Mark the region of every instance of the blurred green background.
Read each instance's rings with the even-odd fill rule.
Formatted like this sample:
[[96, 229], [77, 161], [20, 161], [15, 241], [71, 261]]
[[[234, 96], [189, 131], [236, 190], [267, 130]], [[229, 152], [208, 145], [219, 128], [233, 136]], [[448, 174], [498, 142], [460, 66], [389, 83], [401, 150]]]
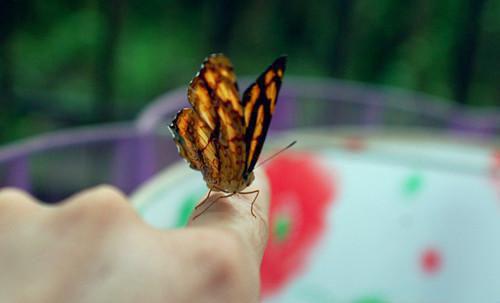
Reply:
[[197, 70], [204, 57], [213, 52], [222, 52], [231, 57], [239, 75], [257, 75], [277, 56], [286, 52], [289, 56], [288, 74], [337, 78], [412, 89], [447, 98], [453, 102], [481, 108], [500, 105], [500, 0], [440, 0], [405, 1], [387, 0], [371, 1], [365, 0], [305, 1], [263, 0], [239, 2], [230, 0], [216, 1], [111, 0], [107, 1], [88, 0], [83, 1], [1, 0], [0, 8], [0, 144], [28, 136], [61, 128], [112, 121], [133, 119], [152, 98], [168, 90], [188, 83]]

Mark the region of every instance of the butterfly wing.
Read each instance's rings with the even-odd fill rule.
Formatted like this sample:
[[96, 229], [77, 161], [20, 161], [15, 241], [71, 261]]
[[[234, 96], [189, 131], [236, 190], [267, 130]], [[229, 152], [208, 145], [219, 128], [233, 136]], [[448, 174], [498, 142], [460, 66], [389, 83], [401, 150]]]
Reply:
[[[218, 99], [226, 99], [231, 97], [239, 100], [239, 94], [236, 79], [231, 62], [228, 58], [221, 54], [213, 54], [204, 60], [199, 71], [190, 83], [188, 91], [188, 99], [194, 110], [205, 122], [211, 129], [216, 129], [218, 125], [217, 109], [219, 104]], [[233, 106], [242, 108], [240, 104], [233, 104]]]
[[245, 165], [245, 153], [243, 109], [240, 99], [235, 75], [230, 60], [222, 54], [214, 54], [205, 59], [200, 70], [191, 82], [188, 91], [188, 99], [193, 107], [194, 111], [209, 129], [208, 142], [215, 145], [218, 167], [211, 170], [221, 172], [217, 177], [210, 180], [205, 178], [208, 184], [227, 184], [235, 178], [241, 178]]
[[179, 151], [179, 154], [189, 162], [191, 168], [202, 171], [205, 180], [215, 179], [219, 174], [219, 161], [217, 153], [218, 151], [215, 142], [209, 140], [212, 131], [193, 109], [183, 108], [176, 116], [170, 126], [174, 139]]
[[277, 59], [258, 77], [256, 81], [247, 88], [243, 95], [242, 103], [244, 108], [245, 135], [246, 155], [245, 168], [243, 176], [245, 178], [253, 171], [263, 147], [263, 146], [276, 104], [286, 66], [286, 57], [282, 56]]

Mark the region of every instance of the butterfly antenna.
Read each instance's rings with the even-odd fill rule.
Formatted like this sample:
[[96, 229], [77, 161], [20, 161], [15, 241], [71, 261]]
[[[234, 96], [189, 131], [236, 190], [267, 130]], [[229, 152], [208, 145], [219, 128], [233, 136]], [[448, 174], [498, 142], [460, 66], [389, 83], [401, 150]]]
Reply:
[[268, 158], [259, 163], [257, 166], [258, 167], [262, 166], [264, 164], [277, 156], [286, 150], [290, 148], [296, 144], [297, 142], [297, 140], [295, 140], [289, 144], [285, 147]]

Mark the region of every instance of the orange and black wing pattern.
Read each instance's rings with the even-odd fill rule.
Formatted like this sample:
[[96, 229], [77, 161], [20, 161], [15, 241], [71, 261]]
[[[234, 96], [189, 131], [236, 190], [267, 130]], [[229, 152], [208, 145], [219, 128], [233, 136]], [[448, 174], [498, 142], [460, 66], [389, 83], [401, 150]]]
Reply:
[[282, 56], [275, 60], [258, 78], [258, 79], [247, 88], [243, 95], [242, 102], [244, 109], [245, 128], [246, 160], [245, 164], [244, 177], [248, 176], [253, 171], [263, 147], [264, 143], [276, 105], [282, 81], [286, 67], [286, 56]]
[[221, 54], [213, 54], [205, 59], [200, 70], [192, 80], [189, 85], [188, 92], [188, 100], [197, 114], [200, 116], [211, 129], [218, 129], [219, 123], [217, 110], [221, 101], [229, 101], [235, 109], [242, 113], [242, 110], [239, 99], [239, 94], [236, 79], [231, 62], [228, 58]]
[[214, 54], [205, 59], [200, 70], [190, 83], [188, 91], [188, 99], [193, 109], [184, 108], [178, 113], [170, 126], [181, 156], [187, 160], [192, 168], [201, 171], [209, 188], [229, 192], [235, 192], [241, 189], [241, 185], [246, 185], [247, 178], [253, 170], [262, 149], [276, 103], [285, 69], [286, 57], [280, 57], [246, 90], [242, 99], [240, 100], [237, 82], [230, 59], [221, 54]]
[[216, 178], [219, 174], [219, 159], [216, 144], [210, 140], [212, 134], [212, 130], [208, 126], [196, 113], [193, 109], [185, 108], [178, 113], [170, 126], [170, 128], [174, 136], [174, 140], [179, 150], [179, 154], [189, 162], [191, 168], [202, 171], [205, 178]]
[[[178, 113], [171, 126], [175, 141], [179, 149], [180, 154], [190, 163], [191, 167], [202, 172], [205, 180], [209, 186], [219, 184], [221, 179], [227, 180], [241, 178], [244, 169], [245, 155], [243, 108], [241, 104], [235, 75], [230, 60], [222, 54], [214, 54], [205, 59], [200, 70], [190, 83], [188, 91], [188, 99], [193, 108], [192, 113], [188, 116], [184, 113], [185, 109]], [[190, 134], [188, 125], [196, 125]], [[185, 115], [189, 123], [182, 123]], [[200, 135], [201, 139], [195, 140]]]

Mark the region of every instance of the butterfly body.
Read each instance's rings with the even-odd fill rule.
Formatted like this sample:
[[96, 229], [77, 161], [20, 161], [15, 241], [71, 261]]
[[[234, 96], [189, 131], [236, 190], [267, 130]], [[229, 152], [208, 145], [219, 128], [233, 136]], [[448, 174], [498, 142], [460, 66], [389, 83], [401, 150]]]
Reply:
[[214, 54], [205, 59], [200, 70], [190, 83], [188, 91], [188, 100], [193, 107], [180, 110], [170, 126], [172, 133], [180, 155], [189, 162], [190, 167], [201, 172], [208, 188], [214, 191], [220, 191], [232, 194], [240, 193], [253, 182], [254, 178], [253, 170], [260, 155], [275, 107], [286, 63], [286, 57], [281, 57], [275, 60], [246, 90], [240, 99], [238, 87], [232, 65], [229, 59], [221, 54]]

